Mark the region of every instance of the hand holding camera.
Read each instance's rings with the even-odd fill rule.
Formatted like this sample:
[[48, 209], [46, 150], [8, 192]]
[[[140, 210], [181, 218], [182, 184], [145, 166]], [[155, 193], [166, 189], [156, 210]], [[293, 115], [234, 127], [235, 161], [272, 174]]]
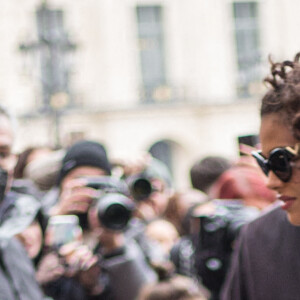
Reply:
[[68, 277], [75, 277], [83, 287], [91, 293], [94, 294], [100, 293], [103, 289], [99, 281], [99, 277], [101, 270], [98, 261], [98, 257], [91, 252], [89, 248], [85, 245], [74, 242], [65, 245], [60, 248], [59, 253], [64, 260], [67, 266], [64, 275]]
[[73, 215], [52, 216], [49, 221], [46, 233], [46, 244], [50, 252], [44, 256], [38, 268], [37, 275], [38, 280], [42, 284], [53, 281], [63, 276], [77, 279], [80, 283], [83, 286], [92, 293], [100, 292], [101, 289], [98, 280], [100, 272], [100, 268], [98, 262], [98, 258], [87, 246], [82, 243], [82, 231], [79, 225], [79, 220], [77, 216]]
[[87, 182], [85, 178], [77, 178], [79, 179], [74, 179], [68, 182], [64, 187], [60, 195], [60, 198], [56, 206], [51, 210], [51, 215], [64, 215], [74, 213], [86, 213], [92, 202], [97, 197], [99, 193], [93, 188], [87, 186]]
[[62, 246], [58, 252], [51, 252], [44, 256], [37, 269], [36, 276], [38, 282], [43, 285], [56, 280], [63, 276], [72, 278], [76, 278], [89, 294], [95, 295], [102, 292], [103, 288], [99, 279], [99, 275], [101, 271], [98, 261], [98, 257], [91, 252], [87, 246], [74, 242]]
[[46, 254], [41, 260], [37, 268], [36, 273], [36, 278], [39, 284], [43, 285], [56, 280], [62, 276], [63, 276], [65, 270], [63, 266], [60, 261], [59, 257], [53, 252]]
[[65, 274], [66, 276], [71, 277], [75, 276], [78, 272], [85, 271], [89, 270], [97, 264], [98, 260], [97, 256], [94, 255], [86, 245], [77, 242], [69, 243], [64, 245], [60, 248], [58, 253], [63, 260], [66, 266], [67, 266]]

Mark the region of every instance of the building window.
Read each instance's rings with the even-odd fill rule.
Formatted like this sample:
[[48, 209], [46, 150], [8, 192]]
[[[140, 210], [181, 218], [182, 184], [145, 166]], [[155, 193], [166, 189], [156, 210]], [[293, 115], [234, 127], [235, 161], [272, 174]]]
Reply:
[[168, 93], [166, 85], [164, 58], [164, 44], [162, 14], [162, 8], [159, 6], [139, 6], [136, 8], [138, 29], [138, 38], [141, 68], [142, 83], [141, 92], [141, 99], [145, 102], [153, 102], [157, 100], [165, 100], [159, 98], [168, 97]]
[[237, 81], [238, 95], [242, 97], [247, 97], [251, 95], [256, 84], [260, 77], [260, 56], [259, 33], [258, 10], [258, 2], [235, 2], [233, 5], [235, 36], [238, 68], [238, 79]]

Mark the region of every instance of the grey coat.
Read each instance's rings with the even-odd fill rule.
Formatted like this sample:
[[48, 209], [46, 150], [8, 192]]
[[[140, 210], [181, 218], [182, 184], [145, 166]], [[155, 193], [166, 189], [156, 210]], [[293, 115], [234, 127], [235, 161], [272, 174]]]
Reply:
[[0, 300], [39, 300], [44, 299], [44, 297], [39, 286], [35, 278], [35, 271], [31, 261], [28, 257], [24, 247], [13, 236], [21, 231], [28, 226], [35, 216], [38, 206], [35, 206], [35, 202], [28, 196], [21, 195], [13, 192], [9, 192], [1, 203], [0, 208]]
[[44, 299], [43, 295], [35, 279], [35, 274], [34, 269], [30, 260], [27, 256], [25, 251], [22, 245], [21, 245], [16, 239], [12, 238], [7, 240], [0, 240], [0, 299], [11, 300], [39, 300]]

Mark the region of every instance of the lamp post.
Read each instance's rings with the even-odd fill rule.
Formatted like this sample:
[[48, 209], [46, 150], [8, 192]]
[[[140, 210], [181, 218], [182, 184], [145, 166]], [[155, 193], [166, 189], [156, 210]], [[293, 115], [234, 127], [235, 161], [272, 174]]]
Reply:
[[76, 44], [71, 42], [64, 27], [63, 20], [63, 10], [50, 9], [44, 0], [36, 11], [37, 41], [22, 43], [19, 46], [20, 51], [37, 58], [37, 63], [39, 70], [38, 80], [41, 87], [42, 95], [42, 100], [39, 109], [40, 112], [50, 114], [53, 118], [55, 137], [55, 145], [60, 146], [59, 134], [60, 118], [62, 111], [70, 105], [72, 99], [69, 85], [70, 73], [70, 65], [68, 61], [68, 57], [76, 48]]
[[55, 143], [55, 147], [58, 148], [61, 146], [60, 137], [60, 124], [61, 114], [64, 108], [68, 105], [69, 101], [69, 95], [65, 93], [55, 93], [57, 94], [53, 94], [50, 100], [50, 105], [53, 111], [54, 123]]

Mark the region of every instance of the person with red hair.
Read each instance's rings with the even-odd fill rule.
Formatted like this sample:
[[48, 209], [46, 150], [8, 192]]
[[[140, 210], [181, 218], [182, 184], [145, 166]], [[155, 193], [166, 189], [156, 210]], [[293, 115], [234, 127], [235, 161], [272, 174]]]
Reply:
[[211, 196], [215, 199], [237, 199], [242, 200], [245, 206], [250, 206], [258, 208], [260, 210], [266, 209], [269, 205], [274, 203], [276, 201], [276, 197], [275, 192], [269, 189], [266, 185], [266, 178], [259, 169], [254, 166], [248, 165], [238, 165], [229, 169], [222, 174], [213, 186], [211, 190]]

